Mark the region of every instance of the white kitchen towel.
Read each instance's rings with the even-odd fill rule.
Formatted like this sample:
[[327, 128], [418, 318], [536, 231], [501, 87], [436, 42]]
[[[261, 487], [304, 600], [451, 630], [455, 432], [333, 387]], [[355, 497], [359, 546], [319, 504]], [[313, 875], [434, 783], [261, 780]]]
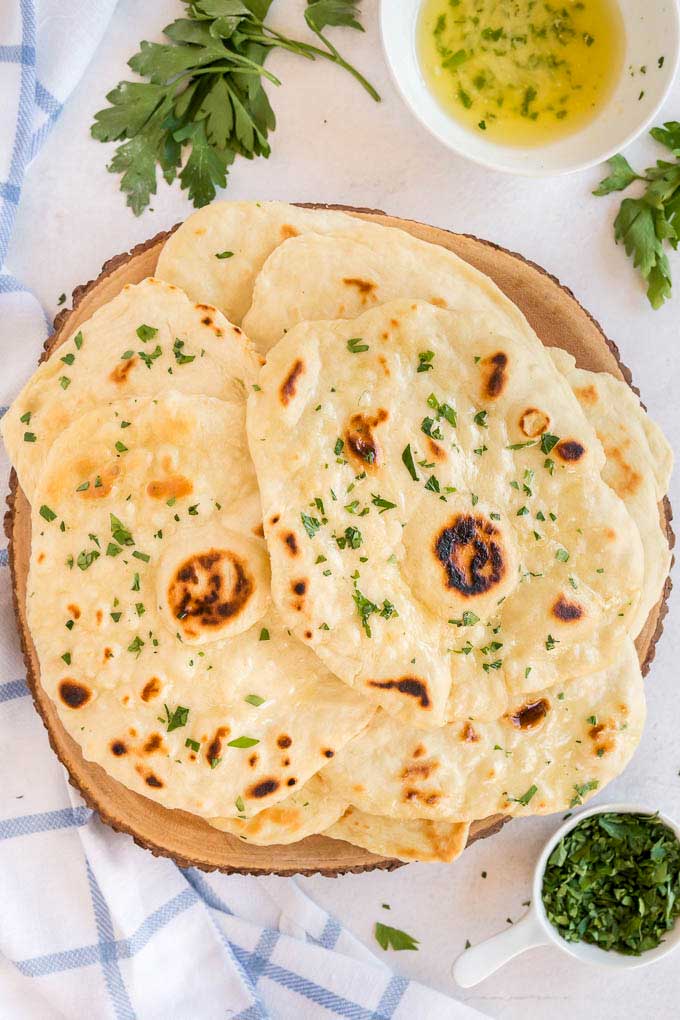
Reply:
[[[0, 547], [0, 1017], [15, 1020], [134, 1020], [238, 1018], [242, 1020], [345, 1017], [354, 1020], [469, 1020], [480, 1015], [449, 998], [399, 976], [303, 893], [294, 880], [213, 875], [181, 870], [169, 860], [155, 858], [103, 824], [70, 787], [29, 697], [14, 621], [7, 549]], [[115, 7], [114, 0], [3, 0], [0, 22], [0, 379], [1, 414], [31, 371], [48, 330], [44, 310], [4, 265], [26, 168], [95, 51]], [[0, 458], [0, 494], [9, 469], [4, 452]], [[36, 245], [40, 243], [40, 224], [35, 224]]]

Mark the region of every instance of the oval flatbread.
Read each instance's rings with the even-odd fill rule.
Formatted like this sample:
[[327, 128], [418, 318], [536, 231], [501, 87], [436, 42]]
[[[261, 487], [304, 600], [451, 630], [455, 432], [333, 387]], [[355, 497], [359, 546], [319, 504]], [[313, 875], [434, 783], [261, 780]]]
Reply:
[[604, 451], [569, 387], [549, 359], [536, 358], [511, 335], [496, 333], [481, 316], [460, 316], [420, 302], [392, 302], [353, 320], [299, 324], [271, 351], [248, 407], [249, 441], [262, 493], [264, 525], [272, 562], [273, 597], [286, 622], [338, 676], [390, 711], [418, 726], [440, 726], [449, 718], [498, 718], [516, 694], [549, 686], [611, 665], [631, 627], [641, 590], [643, 565], [640, 535], [620, 498], [601, 480]]
[[511, 815], [547, 814], [583, 804], [587, 797], [623, 771], [639, 742], [645, 719], [643, 680], [632, 640], [625, 639], [618, 661], [606, 670], [514, 700], [508, 712], [496, 722], [465, 721], [431, 731], [417, 732], [381, 711], [366, 731], [350, 742], [322, 774], [335, 796], [345, 798], [367, 814], [379, 813], [403, 819], [465, 820], [483, 818], [498, 812]]

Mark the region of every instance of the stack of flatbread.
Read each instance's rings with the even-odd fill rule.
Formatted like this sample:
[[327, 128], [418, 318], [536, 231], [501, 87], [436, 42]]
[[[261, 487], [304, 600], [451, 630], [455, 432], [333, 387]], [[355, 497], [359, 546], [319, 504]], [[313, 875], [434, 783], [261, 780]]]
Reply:
[[3, 420], [4, 439], [33, 513], [27, 616], [44, 686], [81, 752], [130, 789], [256, 844], [290, 843], [319, 832], [401, 860], [451, 861], [465, 846], [470, 821], [494, 814], [539, 815], [579, 804], [625, 768], [639, 740], [646, 710], [635, 639], [660, 596], [671, 558], [658, 507], [669, 485], [671, 449], [625, 382], [578, 369], [569, 354], [543, 346], [519, 310], [488, 279], [449, 251], [393, 229], [337, 212], [306, 210], [278, 203], [220, 203], [192, 215], [165, 243], [155, 277], [125, 288], [54, 351], [30, 379]]

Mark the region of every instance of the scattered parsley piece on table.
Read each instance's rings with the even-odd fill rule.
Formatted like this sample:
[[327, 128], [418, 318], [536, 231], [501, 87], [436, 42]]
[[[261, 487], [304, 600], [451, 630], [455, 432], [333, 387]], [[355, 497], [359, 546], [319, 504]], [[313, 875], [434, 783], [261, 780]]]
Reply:
[[309, 59], [323, 58], [343, 68], [356, 79], [376, 102], [381, 96], [359, 72], [345, 60], [324, 33], [327, 28], [338, 26], [364, 31], [359, 21], [358, 0], [308, 0], [304, 13], [306, 24], [322, 46], [289, 38], [265, 24], [272, 0], [184, 0], [187, 14], [164, 28], [168, 43], [141, 41], [140, 49], [128, 62], [129, 68], [147, 81], [122, 81], [106, 96], [109, 106], [95, 114], [91, 135], [101, 142], [120, 142], [107, 169], [121, 175], [120, 186], [132, 211], [139, 216], [156, 192], [158, 166], [168, 184], [177, 177], [197, 208], [212, 202], [218, 187], [226, 187], [228, 169], [238, 154], [250, 158], [270, 155], [269, 133], [276, 127], [275, 117], [262, 83], [264, 79], [277, 86], [282, 82], [263, 66], [271, 50], [282, 49]]
[[376, 922], [375, 927], [375, 938], [383, 950], [390, 948], [396, 951], [408, 950], [417, 951], [419, 946], [419, 940], [398, 929]]
[[621, 154], [609, 159], [610, 173], [592, 194], [600, 196], [627, 189], [634, 181], [643, 181], [647, 186], [640, 197], [624, 199], [614, 223], [615, 240], [624, 244], [626, 252], [647, 283], [647, 296], [653, 308], [658, 309], [671, 295], [672, 284], [670, 265], [663, 245], [666, 240], [675, 251], [680, 243], [680, 122], [670, 120], [661, 127], [654, 127], [650, 133], [653, 138], [671, 151], [675, 161], [658, 160], [655, 166], [647, 168], [640, 176]]

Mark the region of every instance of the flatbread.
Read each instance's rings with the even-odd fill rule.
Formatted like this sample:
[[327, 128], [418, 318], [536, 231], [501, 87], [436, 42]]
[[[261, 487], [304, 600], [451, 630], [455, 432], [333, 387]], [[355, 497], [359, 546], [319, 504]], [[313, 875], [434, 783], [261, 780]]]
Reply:
[[671, 566], [671, 558], [665, 524], [658, 507], [668, 490], [673, 461], [672, 449], [658, 426], [651, 420], [633, 391], [627, 384], [606, 373], [594, 373], [576, 368], [575, 358], [559, 348], [551, 348], [550, 352], [559, 368], [565, 375], [588, 420], [595, 429], [604, 450], [606, 461], [602, 473], [603, 479], [623, 500], [640, 532], [644, 551], [644, 576], [641, 596], [631, 629], [633, 636], [637, 636], [660, 597]]
[[337, 797], [345, 797], [362, 811], [406, 819], [425, 817], [450, 821], [486, 817], [498, 812], [511, 815], [549, 814], [579, 805], [623, 771], [639, 742], [645, 719], [643, 683], [633, 641], [625, 638], [618, 662], [603, 671], [516, 700], [507, 714], [495, 722], [466, 721], [435, 730], [417, 732], [381, 710], [367, 731], [349, 743], [324, 770], [324, 779]]
[[211, 825], [256, 845], [286, 845], [323, 831], [338, 821], [348, 807], [347, 800], [333, 796], [323, 778], [323, 771], [311, 777], [305, 785], [279, 803], [263, 810], [251, 818], [209, 818]]
[[272, 350], [247, 407], [249, 442], [262, 494], [264, 527], [272, 562], [274, 600], [286, 622], [338, 676], [415, 726], [440, 726], [449, 718], [498, 718], [518, 693], [552, 686], [612, 664], [630, 627], [640, 594], [643, 567], [641, 538], [622, 501], [600, 478], [605, 456], [572, 391], [550, 361], [537, 358], [511, 335], [494, 332], [482, 316], [458, 315], [421, 302], [401, 301], [381, 306], [352, 321], [304, 323], [293, 328]]
[[26, 497], [32, 502], [34, 487], [51, 444], [70, 423], [99, 404], [132, 396], [148, 396], [172, 387], [180, 392], [213, 396], [241, 403], [245, 386], [254, 383], [260, 361], [240, 329], [230, 324], [218, 310], [204, 303], [193, 303], [181, 290], [151, 277], [136, 285], [126, 285], [117, 296], [93, 314], [48, 360], [42, 363], [23, 388], [4, 417], [0, 427], [10, 457]]
[[[487, 277], [448, 250], [420, 240], [400, 229], [387, 227], [333, 210], [306, 209], [280, 202], [216, 202], [194, 213], [170, 236], [163, 247], [156, 270], [157, 276], [184, 289], [195, 301], [207, 301], [221, 309], [230, 321], [240, 324], [247, 312], [255, 289], [256, 299], [249, 319], [256, 330], [259, 349], [265, 351], [282, 335], [267, 317], [259, 317], [265, 300], [274, 319], [333, 318], [334, 312], [312, 312], [319, 299], [313, 296], [311, 307], [305, 296], [306, 281], [313, 278], [315, 295], [321, 289], [326, 297], [333, 288], [334, 267], [346, 267], [340, 285], [343, 292], [341, 317], [351, 318], [382, 299], [407, 296], [422, 297], [462, 310], [481, 311], [503, 320], [524, 336], [527, 344], [541, 345], [520, 310]], [[265, 267], [268, 257], [278, 248], [305, 234], [315, 234], [311, 255], [302, 247], [291, 251], [297, 269], [274, 260]], [[353, 277], [351, 262], [361, 263], [361, 270]], [[397, 289], [403, 281], [410, 281], [405, 291]], [[278, 286], [282, 287], [278, 300], [275, 291]], [[283, 311], [290, 304], [294, 312]], [[424, 291], [412, 289], [415, 283]], [[368, 258], [370, 273], [365, 272]]]
[[250, 815], [283, 799], [315, 773], [370, 720], [372, 706], [330, 674], [309, 650], [288, 634], [270, 602], [268, 555], [262, 539], [257, 485], [245, 442], [244, 405], [169, 391], [156, 397], [113, 402], [81, 416], [53, 443], [37, 486], [32, 514], [32, 550], [27, 592], [28, 622], [39, 659], [41, 683], [57, 707], [61, 721], [87, 758], [103, 766], [116, 780], [166, 806], [190, 811], [204, 817]]
[[437, 862], [450, 863], [460, 855], [466, 846], [470, 827], [468, 822], [454, 823], [422, 819], [408, 820], [387, 818], [375, 815], [370, 815], [350, 807], [340, 819], [323, 833], [334, 839], [341, 839], [385, 857], [393, 857], [406, 862]]

